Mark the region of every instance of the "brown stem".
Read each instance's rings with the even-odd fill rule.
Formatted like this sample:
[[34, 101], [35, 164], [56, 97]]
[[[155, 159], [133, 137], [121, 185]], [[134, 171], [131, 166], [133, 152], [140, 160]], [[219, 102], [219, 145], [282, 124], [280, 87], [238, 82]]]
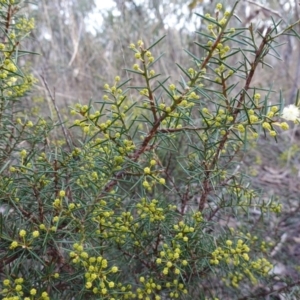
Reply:
[[[262, 40], [260, 45], [256, 52], [254, 60], [251, 66], [250, 72], [248, 73], [245, 84], [243, 90], [240, 95], [238, 102], [235, 109], [233, 113], [233, 122], [234, 124], [240, 111], [241, 107], [245, 100], [245, 96], [247, 91], [248, 91], [257, 67], [259, 63], [260, 63], [264, 53], [265, 47], [269, 42], [269, 35], [271, 28], [269, 27], [263, 39]], [[200, 199], [199, 206], [199, 211], [203, 211], [207, 200], [208, 194], [211, 189], [210, 180], [210, 174], [214, 169], [218, 160], [219, 156], [225, 145], [228, 139], [230, 131], [227, 131], [220, 142], [210, 165], [205, 167], [205, 178], [203, 184], [203, 192]]]
[[148, 96], [150, 103], [150, 105], [154, 120], [156, 122], [158, 118], [157, 119], [156, 109], [154, 101], [154, 97], [150, 86], [150, 81], [148, 77], [147, 70], [147, 68], [145, 60], [145, 53], [147, 52], [146, 50], [142, 50], [142, 59], [143, 57], [142, 63], [143, 61], [144, 76], [146, 80], [147, 89], [149, 94]]

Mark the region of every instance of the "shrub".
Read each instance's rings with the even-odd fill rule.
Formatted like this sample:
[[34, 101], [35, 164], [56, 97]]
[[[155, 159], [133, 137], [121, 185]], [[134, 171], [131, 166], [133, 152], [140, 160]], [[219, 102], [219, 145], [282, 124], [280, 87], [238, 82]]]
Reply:
[[[18, 113], [24, 95], [36, 79], [22, 71], [18, 60], [27, 52], [18, 48], [21, 41], [33, 28], [33, 21], [18, 14], [12, 1], [2, 1], [1, 18], [5, 21], [10, 16], [9, 23], [2, 22], [1, 65], [1, 174], [1, 234], [0, 265], [3, 299], [229, 299], [257, 297], [256, 289], [262, 285], [270, 285], [274, 282], [272, 270], [273, 266], [267, 255], [269, 245], [249, 231], [248, 214], [254, 209], [260, 211], [263, 216], [280, 213], [282, 204], [269, 199], [261, 199], [259, 192], [252, 189], [247, 178], [239, 171], [241, 154], [249, 142], [254, 143], [261, 133], [276, 139], [278, 131], [290, 128], [284, 120], [298, 122], [300, 112], [295, 104], [285, 107], [279, 93], [278, 105], [269, 100], [277, 95], [268, 87], [254, 87], [251, 82], [259, 67], [269, 68], [268, 55], [277, 56], [278, 38], [287, 34], [298, 37], [292, 25], [286, 28], [276, 22], [264, 33], [257, 32], [252, 25], [248, 28], [229, 28], [236, 4], [231, 11], [225, 11], [218, 3], [215, 15], [198, 15], [207, 25], [207, 31], [197, 33], [201, 42], [195, 42], [202, 49], [203, 57], [198, 57], [186, 50], [191, 59], [191, 66], [179, 66], [178, 80], [163, 78], [155, 68], [155, 64], [162, 56], [154, 57], [152, 51], [163, 39], [146, 46], [142, 40], [130, 45], [137, 62], [128, 72], [143, 79], [144, 86], [131, 86], [129, 79], [123, 81], [116, 75], [115, 81], [104, 86], [105, 94], [100, 101], [87, 105], [75, 104], [70, 113], [76, 118], [70, 130], [74, 132], [72, 140], [63, 124], [44, 119], [30, 120]], [[60, 127], [62, 146], [53, 146], [51, 139]]]

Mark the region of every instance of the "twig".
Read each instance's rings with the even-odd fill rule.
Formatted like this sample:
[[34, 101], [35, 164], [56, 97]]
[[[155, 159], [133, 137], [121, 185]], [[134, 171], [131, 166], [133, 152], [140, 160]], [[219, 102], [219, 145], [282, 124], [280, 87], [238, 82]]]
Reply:
[[259, 7], [263, 10], [278, 16], [279, 17], [283, 20], [283, 19], [282, 15], [278, 12], [269, 8], [268, 8], [261, 4], [253, 1], [251, 0], [246, 0], [248, 3], [253, 4]]
[[69, 66], [70, 68], [73, 63], [75, 59], [78, 52], [79, 46], [82, 30], [82, 23], [80, 23], [79, 30], [78, 29], [78, 34], [77, 41], [75, 40], [76, 38], [73, 39], [74, 50], [71, 58], [68, 64], [68, 68]]
[[60, 114], [59, 110], [56, 104], [55, 97], [55, 90], [54, 92], [54, 96], [53, 96], [46, 80], [42, 75], [41, 77], [48, 93], [50, 98], [51, 99], [58, 117], [60, 124], [62, 128], [63, 134], [65, 138], [67, 145], [69, 149], [70, 152], [72, 149], [71, 145], [69, 141], [66, 129], [64, 123], [62, 122], [62, 118]]
[[192, 131], [205, 130], [208, 128], [204, 127], [199, 127], [195, 128], [189, 127], [181, 127], [179, 128], [169, 128], [161, 129], [157, 130], [157, 133], [167, 133], [176, 132], [180, 132], [184, 130], [187, 131]]

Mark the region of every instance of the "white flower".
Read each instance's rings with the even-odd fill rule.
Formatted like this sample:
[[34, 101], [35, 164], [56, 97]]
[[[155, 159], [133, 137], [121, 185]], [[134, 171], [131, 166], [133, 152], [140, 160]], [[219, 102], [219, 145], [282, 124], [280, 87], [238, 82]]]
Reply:
[[284, 108], [281, 117], [287, 120], [294, 121], [294, 122], [298, 120], [299, 120], [300, 115], [300, 111], [298, 107], [292, 104], [285, 107]]

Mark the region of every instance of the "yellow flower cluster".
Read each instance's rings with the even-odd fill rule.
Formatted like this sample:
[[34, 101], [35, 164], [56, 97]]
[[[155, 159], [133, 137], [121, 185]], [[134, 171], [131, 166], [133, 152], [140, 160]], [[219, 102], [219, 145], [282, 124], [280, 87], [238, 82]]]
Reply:
[[[131, 43], [129, 47], [131, 49], [135, 52], [135, 55], [134, 55], [137, 60], [141, 61], [144, 67], [143, 67], [138, 64], [137, 63], [133, 65], [133, 70], [137, 71], [143, 74], [145, 74], [146, 70], [146, 66], [147, 67], [154, 62], [155, 58], [154, 57], [150, 51], [144, 48], [144, 42], [141, 40], [140, 39], [137, 43], [137, 47], [135, 44]], [[154, 76], [155, 72], [154, 70], [150, 70], [150, 74], [149, 72], [150, 77], [153, 76]]]
[[10, 96], [19, 97], [24, 96], [32, 87], [38, 80], [32, 75], [30, 74], [25, 76], [20, 79], [20, 82], [17, 84], [11, 87], [12, 95]]
[[[195, 89], [189, 89], [189, 86], [193, 80], [200, 88], [202, 77], [206, 70], [200, 70], [199, 73], [195, 71], [190, 76], [191, 81], [188, 82], [185, 91], [181, 92], [176, 88], [175, 84], [170, 84], [168, 94], [170, 103], [162, 101], [160, 104], [153, 101], [153, 97], [152, 95], [150, 81], [155, 74], [155, 70], [150, 70], [149, 67], [154, 60], [154, 58], [149, 50], [144, 49], [144, 43], [138, 40], [137, 47], [133, 44], [130, 44], [129, 48], [133, 50], [135, 54], [135, 58], [142, 62], [142, 66], [137, 63], [133, 65], [133, 70], [135, 74], [137, 72], [144, 77], [147, 83], [146, 87], [140, 90], [140, 95], [145, 96], [142, 108], [151, 110], [151, 114], [156, 114], [160, 112], [164, 112], [164, 117], [160, 125], [164, 125], [168, 128], [182, 129], [182, 120], [189, 116], [190, 112], [190, 108], [192, 108], [200, 97], [198, 91]], [[152, 185], [144, 181], [144, 186], [150, 190]]]
[[22, 17], [21, 18], [20, 17], [14, 27], [23, 33], [27, 33], [31, 31], [35, 28], [35, 22], [34, 18], [26, 19], [28, 18]]
[[[269, 111], [266, 116], [259, 116], [260, 110], [258, 101], [262, 97], [257, 93], [253, 95], [253, 101], [257, 102], [257, 109], [250, 109], [246, 110], [243, 119], [240, 115], [240, 121], [235, 120], [235, 123], [233, 127], [230, 127], [230, 123], [231, 125], [235, 118], [232, 116], [230, 111], [227, 111], [221, 108], [216, 113], [210, 112], [207, 107], [202, 107], [202, 115], [204, 123], [210, 126], [219, 127], [225, 128], [219, 132], [223, 135], [227, 133], [229, 126], [231, 130], [235, 129], [241, 133], [245, 133], [247, 129], [251, 133], [253, 138], [257, 138], [258, 134], [253, 126], [254, 125], [260, 125], [263, 129], [268, 131], [271, 136], [276, 136], [276, 132], [274, 128], [275, 125], [280, 127], [281, 129], [285, 130], [289, 129], [289, 125], [285, 122], [281, 122], [273, 121], [272, 118], [279, 115], [279, 110], [277, 106], [271, 106]], [[221, 71], [217, 67], [216, 71]]]
[[242, 266], [242, 271], [238, 271], [230, 272], [229, 273], [227, 278], [222, 278], [222, 281], [226, 283], [228, 285], [230, 285], [235, 288], [239, 288], [239, 283], [246, 278], [249, 278], [252, 284], [256, 285], [258, 281], [254, 273], [255, 272], [263, 276], [267, 276], [274, 266], [268, 261], [264, 258], [260, 258], [262, 259], [258, 259], [255, 261], [251, 262], [250, 266], [246, 266], [246, 265]]
[[175, 242], [170, 246], [166, 243], [162, 245], [162, 249], [159, 253], [159, 257], [155, 261], [156, 263], [161, 269], [162, 276], [164, 276], [164, 278], [168, 278], [170, 275], [170, 280], [165, 283], [165, 287], [168, 289], [170, 298], [177, 298], [181, 295], [187, 294], [188, 292], [184, 284], [181, 280], [175, 279], [174, 280], [174, 276], [181, 279], [182, 273], [181, 275], [182, 269], [188, 266], [188, 262], [182, 254], [181, 245]]
[[[128, 105], [123, 105], [126, 98], [123, 94], [122, 89], [116, 87], [120, 80], [120, 76], [115, 76], [115, 83], [112, 87], [105, 83], [104, 87], [105, 91], [111, 96], [106, 95], [105, 94], [103, 98], [105, 102], [111, 102], [111, 118], [108, 119], [108, 115], [101, 115], [100, 111], [92, 112], [92, 108], [86, 105], [76, 104], [75, 107], [71, 111], [71, 115], [81, 115], [84, 119], [77, 119], [73, 122], [75, 126], [80, 126], [85, 134], [91, 136], [98, 132], [102, 132], [105, 138], [108, 139], [114, 140], [120, 136], [119, 129], [121, 124], [125, 125], [126, 121], [126, 113], [128, 109]], [[101, 123], [102, 118], [103, 117], [107, 119]]]
[[145, 219], [145, 218], [149, 218], [150, 222], [161, 221], [165, 220], [165, 211], [162, 207], [158, 207], [159, 201], [155, 199], [152, 199], [149, 203], [146, 198], [141, 198], [140, 202], [136, 204], [137, 210], [138, 215], [142, 218]]
[[24, 248], [29, 248], [35, 241], [40, 235], [40, 234], [39, 230], [33, 230], [29, 236], [28, 233], [26, 230], [22, 229], [19, 232], [19, 239], [17, 242], [16, 240], [12, 241], [9, 248], [10, 250], [14, 250], [16, 248], [21, 246]]
[[[120, 271], [116, 265], [109, 267], [109, 261], [102, 256], [90, 256], [84, 249], [83, 244], [75, 243], [73, 246], [74, 251], [70, 251], [69, 255], [72, 260], [73, 264], [78, 264], [85, 268], [85, 288], [88, 290], [92, 290], [93, 293], [101, 297], [112, 295], [121, 291], [125, 293], [128, 289], [128, 287], [121, 284], [117, 284], [109, 278]], [[134, 294], [130, 291], [128, 291], [126, 296], [130, 297]]]
[[[115, 216], [115, 212], [107, 206], [107, 202], [104, 200], [100, 200], [99, 205], [95, 206], [92, 214], [93, 216], [92, 220], [96, 223], [97, 228], [96, 232], [100, 237], [104, 239], [111, 238], [118, 244], [123, 244], [128, 241], [128, 235], [133, 238], [140, 225], [136, 221], [133, 216], [130, 212], [122, 212], [119, 216]], [[111, 201], [116, 201], [116, 203], [122, 199], [113, 200]]]
[[[2, 283], [3, 283], [4, 288], [0, 291], [0, 295], [4, 296], [0, 299], [5, 300], [22, 300], [20, 299], [27, 300], [31, 300], [34, 298], [30, 297], [24, 297], [23, 284], [24, 286], [24, 278], [21, 277], [13, 280], [11, 279], [4, 279]], [[40, 294], [39, 299], [42, 300], [50, 300], [50, 298], [47, 292], [43, 290]], [[37, 295], [37, 291], [35, 288], [31, 288], [29, 292], [31, 296], [33, 296]]]
[[150, 299], [160, 300], [163, 298], [162, 297], [158, 295], [162, 289], [162, 286], [154, 281], [152, 278], [146, 279], [144, 279], [146, 278], [142, 276], [139, 278], [139, 282], [143, 285], [142, 286], [141, 288], [137, 288], [136, 293], [137, 299], [147, 299], [152, 300]]
[[114, 211], [108, 208], [107, 206], [107, 202], [104, 200], [99, 200], [99, 205], [95, 206], [95, 207], [92, 214], [93, 216], [92, 218], [93, 222], [97, 223], [99, 228], [97, 232], [101, 237], [106, 238], [109, 236], [109, 232], [111, 231], [107, 230], [113, 227], [112, 226]]
[[163, 250], [159, 252], [159, 256], [156, 260], [156, 264], [162, 267], [162, 272], [165, 276], [169, 274], [171, 272], [176, 275], [179, 275], [181, 272], [181, 268], [186, 266], [188, 265], [188, 261], [182, 257], [181, 256], [182, 251], [179, 243], [173, 243], [171, 247], [167, 244], [163, 244]]
[[203, 109], [202, 107], [202, 113], [205, 123], [210, 126], [223, 127], [227, 128], [232, 122], [235, 119], [228, 112], [223, 109], [219, 109], [216, 113], [216, 114], [211, 113], [208, 108], [204, 107]]
[[231, 240], [227, 240], [225, 244], [228, 246], [224, 248], [218, 247], [211, 253], [212, 257], [209, 262], [214, 265], [218, 265], [221, 261], [225, 261], [228, 264], [234, 264], [232, 265], [237, 266], [239, 265], [245, 261], [249, 261], [249, 257], [248, 253], [250, 249], [247, 244], [245, 244], [243, 240], [239, 239], [237, 243], [236, 247], [232, 247], [233, 243]]
[[[223, 64], [221, 63], [214, 71], [217, 76], [215, 79], [216, 84], [217, 83], [220, 83], [226, 80], [234, 74], [234, 70], [230, 69]], [[228, 46], [226, 46], [222, 48], [221, 47], [217, 47], [216, 49], [222, 49], [222, 51], [220, 55], [223, 56], [228, 52], [230, 51], [230, 47]]]
[[[228, 19], [226, 19], [230, 16], [230, 12], [229, 11], [225, 11], [222, 18], [220, 19], [219, 20], [220, 13], [223, 7], [224, 6], [220, 3], [219, 2], [216, 6], [216, 10], [218, 13], [216, 14], [216, 18], [212, 17], [209, 13], [205, 14], [205, 18], [209, 21], [209, 23], [207, 27], [210, 32], [212, 35], [216, 35], [216, 29], [219, 29], [218, 32], [220, 32], [220, 27], [218, 26], [217, 26], [216, 22], [222, 27], [224, 27], [226, 24]], [[210, 20], [217, 21], [215, 22], [210, 22]]]
[[[214, 265], [218, 265], [222, 263], [226, 263], [227, 265], [232, 267], [233, 269], [237, 267], [236, 271], [229, 272], [227, 278], [221, 279], [228, 285], [230, 285], [235, 288], [238, 288], [241, 281], [246, 278], [249, 278], [252, 283], [255, 284], [258, 282], [257, 276], [267, 276], [273, 267], [271, 263], [264, 258], [260, 258], [256, 260], [251, 260], [249, 256], [250, 248], [246, 243], [247, 242], [240, 239], [235, 243], [231, 240], [226, 240], [224, 247], [217, 247], [211, 254], [210, 264]], [[250, 234], [247, 234], [246, 237], [250, 244], [257, 239], [255, 237], [252, 238]]]
[[194, 232], [195, 230], [195, 228], [187, 225], [182, 221], [178, 222], [180, 223], [174, 225], [173, 227], [176, 233], [175, 238], [180, 239], [181, 239], [185, 242], [188, 242], [189, 240], [189, 234]]
[[[144, 176], [143, 187], [149, 191], [151, 191], [153, 186], [158, 182], [159, 184], [164, 185], [165, 185], [165, 179], [162, 177], [156, 176], [157, 173], [158, 175], [160, 171], [158, 170], [153, 170], [153, 166], [154, 168], [156, 165], [156, 161], [152, 159], [149, 164], [149, 166], [144, 168], [143, 171]], [[146, 180], [149, 179], [149, 178], [154, 179], [150, 181]]]
[[[195, 105], [194, 101], [200, 99], [200, 97], [195, 91], [188, 89], [186, 93], [185, 94], [179, 93], [175, 85], [173, 84], [172, 84], [168, 86], [175, 102], [177, 102], [178, 106], [180, 107], [187, 108], [192, 107]], [[193, 69], [193, 75], [195, 71]]]
[[232, 196], [233, 194], [236, 198], [236, 207], [250, 208], [250, 207], [254, 208], [258, 208], [263, 211], [265, 212], [270, 211], [276, 213], [280, 213], [282, 208], [282, 204], [281, 203], [277, 203], [273, 198], [272, 201], [254, 201], [256, 200], [254, 199], [259, 200], [259, 198], [257, 194], [254, 190], [248, 188], [244, 188], [237, 186], [233, 186], [229, 188], [228, 187], [228, 192], [233, 201], [234, 198]]

